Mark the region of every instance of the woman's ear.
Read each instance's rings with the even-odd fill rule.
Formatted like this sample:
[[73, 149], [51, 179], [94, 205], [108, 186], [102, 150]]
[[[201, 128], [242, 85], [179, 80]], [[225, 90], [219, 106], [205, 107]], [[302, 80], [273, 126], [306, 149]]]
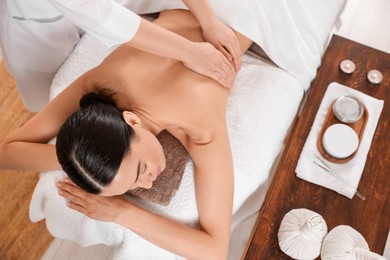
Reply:
[[122, 115], [124, 119], [127, 124], [133, 127], [138, 126], [142, 126], [142, 122], [140, 118], [135, 114], [129, 111], [123, 111]]

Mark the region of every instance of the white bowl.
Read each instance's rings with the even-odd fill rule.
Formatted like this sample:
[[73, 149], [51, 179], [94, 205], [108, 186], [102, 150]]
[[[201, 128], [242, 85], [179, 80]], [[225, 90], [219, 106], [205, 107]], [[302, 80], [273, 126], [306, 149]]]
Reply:
[[323, 146], [326, 152], [333, 157], [337, 159], [342, 159], [346, 158], [350, 156], [355, 152], [359, 145], [359, 140], [358, 136], [354, 130], [350, 127], [344, 124], [334, 124], [327, 128], [323, 136], [322, 141]]

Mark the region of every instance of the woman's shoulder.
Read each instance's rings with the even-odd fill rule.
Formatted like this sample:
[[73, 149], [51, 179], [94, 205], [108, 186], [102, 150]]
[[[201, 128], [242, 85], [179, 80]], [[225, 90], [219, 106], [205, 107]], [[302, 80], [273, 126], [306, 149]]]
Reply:
[[102, 90], [109, 90], [114, 93], [117, 92], [122, 92], [121, 87], [123, 85], [125, 85], [126, 72], [123, 66], [117, 66], [116, 64], [106, 63], [104, 62], [92, 69], [83, 75], [85, 83], [83, 87], [86, 92], [98, 92]]
[[191, 116], [189, 116], [173, 127], [167, 127], [166, 129], [173, 135], [187, 148], [194, 145], [206, 145], [211, 143], [217, 139], [221, 134], [226, 131], [226, 123], [225, 116], [216, 113], [210, 112], [206, 115], [200, 112], [201, 108], [200, 110], [191, 112]]
[[170, 95], [175, 97], [166, 102], [163, 108], [159, 110], [169, 121], [166, 125], [170, 126], [174, 126], [167, 130], [171, 131], [187, 142], [204, 144], [213, 140], [220, 130], [226, 127], [226, 103], [229, 92], [221, 86], [207, 80], [187, 80], [170, 86], [169, 92], [175, 92]]

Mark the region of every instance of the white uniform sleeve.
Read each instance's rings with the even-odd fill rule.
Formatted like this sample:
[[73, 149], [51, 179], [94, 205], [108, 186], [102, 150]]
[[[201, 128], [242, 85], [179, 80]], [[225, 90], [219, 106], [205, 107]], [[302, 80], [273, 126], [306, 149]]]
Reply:
[[129, 10], [113, 0], [49, 0], [62, 14], [76, 25], [99, 40], [109, 48], [126, 42], [132, 39], [138, 30], [141, 19], [138, 15]]
[[46, 0], [8, 0], [6, 5], [8, 14], [9, 17], [14, 18], [21, 20], [34, 20], [38, 22], [48, 22], [55, 21], [61, 19], [63, 15], [51, 4]]

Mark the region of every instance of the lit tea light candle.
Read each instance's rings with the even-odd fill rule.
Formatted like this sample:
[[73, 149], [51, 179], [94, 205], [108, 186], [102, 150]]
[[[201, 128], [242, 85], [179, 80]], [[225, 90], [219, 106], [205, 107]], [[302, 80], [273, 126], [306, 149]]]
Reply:
[[349, 74], [353, 73], [355, 71], [356, 67], [354, 63], [350, 60], [343, 60], [340, 64], [340, 68], [344, 73]]
[[381, 72], [377, 70], [370, 70], [367, 75], [367, 77], [370, 83], [374, 84], [378, 84], [383, 80], [383, 76]]

